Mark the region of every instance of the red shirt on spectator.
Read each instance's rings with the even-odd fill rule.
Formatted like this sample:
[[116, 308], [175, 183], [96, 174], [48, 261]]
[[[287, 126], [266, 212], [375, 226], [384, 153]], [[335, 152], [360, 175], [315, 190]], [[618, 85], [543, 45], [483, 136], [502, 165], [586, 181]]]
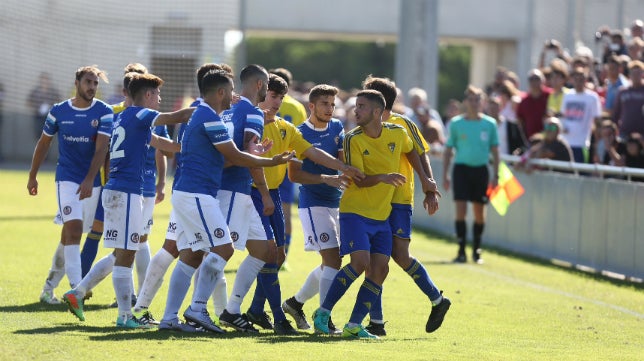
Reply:
[[524, 95], [517, 109], [517, 118], [523, 121], [523, 126], [526, 137], [528, 139], [535, 134], [543, 131], [543, 120], [546, 114], [548, 97], [552, 91], [549, 87], [541, 86], [541, 95], [535, 98], [529, 92]]

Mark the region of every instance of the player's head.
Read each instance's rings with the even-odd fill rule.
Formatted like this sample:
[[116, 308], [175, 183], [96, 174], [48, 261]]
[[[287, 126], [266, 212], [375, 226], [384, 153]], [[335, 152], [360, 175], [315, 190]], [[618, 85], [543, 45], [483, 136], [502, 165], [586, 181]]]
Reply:
[[249, 95], [256, 96], [258, 102], [262, 102], [265, 99], [268, 88], [268, 82], [269, 78], [268, 73], [265, 68], [259, 65], [254, 64], [244, 67], [240, 74], [240, 79], [242, 86], [242, 93]]
[[142, 74], [143, 73], [133, 72], [129, 72], [124, 75], [123, 80], [123, 95], [127, 98], [132, 99], [129, 92], [129, 85], [133, 77], [138, 74]]
[[75, 74], [76, 96], [81, 98], [87, 102], [92, 102], [98, 88], [99, 79], [103, 80], [104, 82], [109, 83], [106, 73], [98, 68], [95, 64], [90, 66], [85, 66], [78, 69]]
[[231, 73], [221, 69], [213, 69], [207, 72], [206, 72], [201, 80], [201, 86], [203, 90], [202, 95], [205, 101], [218, 111], [222, 111], [230, 108], [232, 99], [233, 83], [233, 77]]
[[148, 73], [146, 74], [142, 74], [134, 73], [128, 85], [128, 91], [132, 99], [133, 104], [147, 108], [154, 109], [158, 109], [161, 100], [160, 93], [160, 88], [163, 84], [163, 80], [157, 76]]
[[356, 121], [359, 126], [365, 126], [374, 121], [381, 121], [382, 114], [385, 109], [386, 102], [384, 96], [378, 91], [370, 89], [360, 91], [356, 95], [356, 106], [354, 110], [356, 117]]
[[204, 95], [204, 91], [201, 84], [202, 80], [206, 73], [210, 72], [212, 70], [222, 70], [232, 74], [232, 68], [226, 64], [205, 63], [197, 69], [196, 75], [199, 92], [202, 97]]
[[274, 74], [280, 77], [285, 80], [288, 86], [290, 86], [293, 80], [292, 75], [292, 74], [288, 69], [284, 68], [273, 68], [275, 69], [270, 69], [269, 72], [270, 74]]
[[391, 80], [387, 78], [379, 77], [374, 77], [370, 75], [362, 82], [363, 89], [368, 89], [375, 90], [379, 92], [384, 96], [386, 104], [385, 107], [386, 110], [391, 110], [395, 102], [397, 96], [397, 92], [395, 83]]
[[274, 116], [278, 112], [281, 105], [283, 101], [284, 97], [288, 91], [288, 85], [284, 79], [277, 75], [273, 74], [269, 74], [268, 88], [266, 97], [261, 103], [260, 108], [268, 112], [270, 116]]
[[124, 75], [128, 73], [133, 72], [141, 74], [145, 74], [148, 73], [148, 69], [143, 64], [139, 63], [130, 63], [125, 66], [124, 71]]
[[309, 93], [309, 103], [308, 105], [312, 119], [324, 122], [329, 122], [332, 118], [335, 108], [335, 100], [339, 91], [336, 87], [326, 84], [319, 84], [312, 88]]

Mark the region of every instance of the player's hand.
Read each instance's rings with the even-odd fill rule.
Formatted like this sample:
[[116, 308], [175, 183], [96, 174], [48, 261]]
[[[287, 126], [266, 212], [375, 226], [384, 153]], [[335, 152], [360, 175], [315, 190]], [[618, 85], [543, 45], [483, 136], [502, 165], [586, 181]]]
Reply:
[[239, 94], [235, 93], [233, 93], [231, 103], [231, 105], [237, 104], [241, 99], [241, 96]]
[[356, 180], [361, 180], [365, 178], [365, 174], [359, 169], [349, 165], [345, 165], [344, 169], [342, 169], [342, 173]]
[[349, 186], [350, 178], [347, 177], [343, 175], [322, 175], [322, 179], [323, 183], [329, 186], [343, 190], [345, 189]]
[[79, 200], [83, 200], [83, 199], [91, 197], [93, 188], [93, 180], [89, 180], [85, 179], [80, 185], [76, 193], [77, 194], [79, 195]]
[[498, 176], [494, 175], [491, 180], [490, 185], [492, 188], [496, 188], [498, 185]]
[[421, 180], [423, 193], [427, 194], [428, 193], [435, 193], [440, 197], [442, 196], [438, 190], [438, 187], [434, 179], [430, 178], [426, 178], [426, 179]]
[[273, 145], [273, 141], [270, 139], [266, 139], [259, 144], [257, 136], [253, 136], [246, 146], [247, 152], [254, 155], [260, 156], [266, 153], [271, 149]]
[[28, 191], [30, 195], [34, 196], [38, 194], [38, 182], [36, 178], [29, 178], [27, 186]]
[[449, 176], [447, 175], [445, 175], [443, 179], [443, 189], [444, 187], [445, 191], [449, 191], [450, 190], [451, 180]]
[[155, 204], [157, 204], [161, 202], [165, 199], [165, 185], [163, 184], [157, 184], [156, 189], [156, 195]]
[[270, 195], [265, 195], [267, 196], [262, 196], [263, 210], [263, 215], [265, 216], [269, 216], [273, 214], [275, 207], [274, 203]]
[[392, 185], [396, 187], [401, 186], [406, 182], [406, 178], [404, 175], [397, 173], [391, 173], [384, 175], [382, 180], [381, 181], [381, 182]]
[[272, 159], [275, 163], [276, 165], [278, 164], [282, 164], [286, 163], [290, 160], [295, 157], [295, 152], [283, 152], [283, 153], [273, 156]]
[[439, 193], [437, 192], [435, 193], [426, 193], [425, 197], [423, 201], [423, 206], [430, 216], [434, 214], [438, 211], [439, 207], [439, 204], [438, 199]]

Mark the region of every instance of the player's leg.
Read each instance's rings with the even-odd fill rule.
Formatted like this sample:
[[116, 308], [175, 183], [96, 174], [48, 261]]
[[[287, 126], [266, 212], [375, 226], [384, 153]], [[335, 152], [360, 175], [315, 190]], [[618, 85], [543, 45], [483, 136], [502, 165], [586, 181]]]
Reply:
[[467, 261], [465, 249], [466, 245], [466, 237], [467, 229], [466, 224], [467, 202], [470, 193], [468, 180], [469, 176], [468, 167], [463, 165], [454, 165], [452, 178], [453, 182], [453, 189], [455, 205], [455, 226], [456, 236], [459, 248], [458, 247], [457, 257], [453, 260], [456, 262], [463, 263]]
[[475, 168], [472, 170], [476, 173], [473, 175], [475, 184], [473, 186], [472, 202], [474, 215], [473, 234], [473, 246], [472, 255], [474, 262], [480, 264], [484, 263], [481, 257], [481, 240], [485, 225], [486, 217], [486, 205], [488, 201], [487, 192], [489, 177], [489, 172], [487, 166]]
[[[289, 179], [287, 174], [286, 174], [282, 183], [280, 184], [279, 189], [280, 199], [283, 206], [283, 211], [285, 228], [285, 233], [284, 237], [285, 243], [284, 245], [285, 249], [285, 255], [288, 255], [289, 250], [291, 242], [292, 218], [291, 207], [294, 202], [294, 196], [295, 186]], [[280, 267], [285, 268], [286, 266], [285, 261]]]
[[104, 211], [102, 203], [102, 197], [99, 196], [94, 218], [91, 229], [86, 236], [81, 253], [81, 260], [82, 276], [84, 277], [89, 271], [96, 257], [98, 250], [98, 248], [103, 231]]
[[138, 283], [138, 293], [141, 291], [151, 259], [150, 248], [148, 240], [152, 225], [153, 225], [153, 213], [155, 202], [155, 197], [143, 197], [143, 234], [139, 245], [139, 249], [136, 254], [135, 259]]
[[[65, 274], [64, 263], [64, 248], [62, 241], [57, 243], [57, 247], [52, 258], [52, 264], [42, 290], [40, 297], [41, 302], [49, 304], [60, 304], [61, 302], [54, 294], [54, 290], [59, 284]], [[62, 239], [62, 229], [61, 231], [61, 241]]]

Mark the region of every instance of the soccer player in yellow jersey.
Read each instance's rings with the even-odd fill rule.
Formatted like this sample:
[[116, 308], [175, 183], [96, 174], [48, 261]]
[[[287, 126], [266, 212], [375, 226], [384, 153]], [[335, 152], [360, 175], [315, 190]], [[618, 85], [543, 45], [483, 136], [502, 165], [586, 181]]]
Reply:
[[[277, 257], [264, 265], [257, 277], [257, 285], [252, 303], [246, 315], [251, 322], [261, 327], [269, 329], [273, 328], [277, 334], [292, 334], [296, 333], [286, 318], [281, 306], [281, 293], [278, 278], [278, 270], [285, 258], [284, 243], [284, 217], [278, 188], [286, 173], [286, 165], [281, 165], [264, 169], [264, 175], [274, 207], [272, 215], [264, 215], [264, 202], [259, 190], [254, 187], [250, 193], [258, 213], [262, 214], [261, 219], [267, 234], [272, 235], [277, 247]], [[265, 100], [258, 105], [265, 112], [263, 139], [273, 139], [273, 147], [263, 156], [268, 157], [287, 151], [295, 151], [299, 158], [308, 158], [314, 162], [329, 168], [341, 171], [348, 176], [360, 179], [363, 175], [361, 171], [345, 164], [341, 161], [325, 152], [313, 146], [303, 138], [299, 130], [292, 124], [276, 116], [279, 107], [288, 89], [286, 82], [277, 75], [271, 74], [269, 78], [267, 94]], [[274, 326], [264, 311], [264, 304], [267, 299], [273, 313], [274, 321]]]
[[[427, 295], [433, 307], [426, 325], [426, 332], [433, 332], [441, 325], [445, 315], [451, 304], [450, 300], [442, 297], [441, 293], [432, 281], [423, 265], [410, 255], [409, 249], [411, 238], [411, 222], [413, 206], [414, 186], [414, 176], [411, 161], [406, 157], [401, 157], [400, 166], [400, 172], [409, 180], [403, 185], [396, 188], [392, 200], [392, 209], [389, 220], [393, 236], [392, 258], [414, 281], [423, 293]], [[424, 206], [431, 216], [438, 210], [438, 193], [428, 156], [429, 147], [415, 124], [404, 116], [390, 112], [397, 96], [395, 83], [391, 79], [368, 76], [363, 83], [363, 88], [376, 90], [383, 94], [386, 104], [382, 120], [404, 127], [414, 144], [415, 153], [419, 156], [423, 171], [417, 172], [421, 181], [425, 195]], [[372, 306], [370, 312], [370, 322], [366, 330], [376, 335], [382, 336], [386, 335], [383, 317], [381, 297]]]
[[360, 325], [370, 308], [377, 300], [388, 272], [388, 263], [392, 248], [392, 233], [388, 221], [395, 188], [403, 185], [407, 181], [406, 177], [399, 173], [401, 155], [413, 152], [413, 144], [403, 127], [389, 123], [383, 123], [381, 119], [385, 106], [385, 99], [380, 92], [373, 90], [363, 90], [357, 94], [355, 111], [358, 127], [351, 131], [346, 135], [343, 147], [347, 164], [363, 170], [366, 176], [363, 180], [356, 181], [345, 190], [340, 202], [340, 255], [350, 255], [350, 263], [342, 268], [337, 274], [321, 307], [314, 312], [314, 327], [319, 332], [330, 334], [328, 323], [332, 309], [354, 281], [364, 272], [368, 271], [358, 293], [354, 308], [349, 321], [344, 327], [342, 336], [354, 338], [378, 338]]
[[[291, 205], [294, 201], [294, 184], [290, 181], [289, 177], [285, 177], [279, 188], [281, 201], [283, 206], [285, 225], [285, 253], [288, 254], [288, 250], [290, 246], [291, 238]], [[302, 103], [287, 93], [284, 98], [277, 114], [277, 116], [291, 123], [297, 127], [303, 123], [307, 118], [307, 114], [306, 109]], [[284, 79], [289, 87], [292, 85], [292, 74], [287, 68], [277, 68], [269, 70], [269, 74], [274, 74]]]

